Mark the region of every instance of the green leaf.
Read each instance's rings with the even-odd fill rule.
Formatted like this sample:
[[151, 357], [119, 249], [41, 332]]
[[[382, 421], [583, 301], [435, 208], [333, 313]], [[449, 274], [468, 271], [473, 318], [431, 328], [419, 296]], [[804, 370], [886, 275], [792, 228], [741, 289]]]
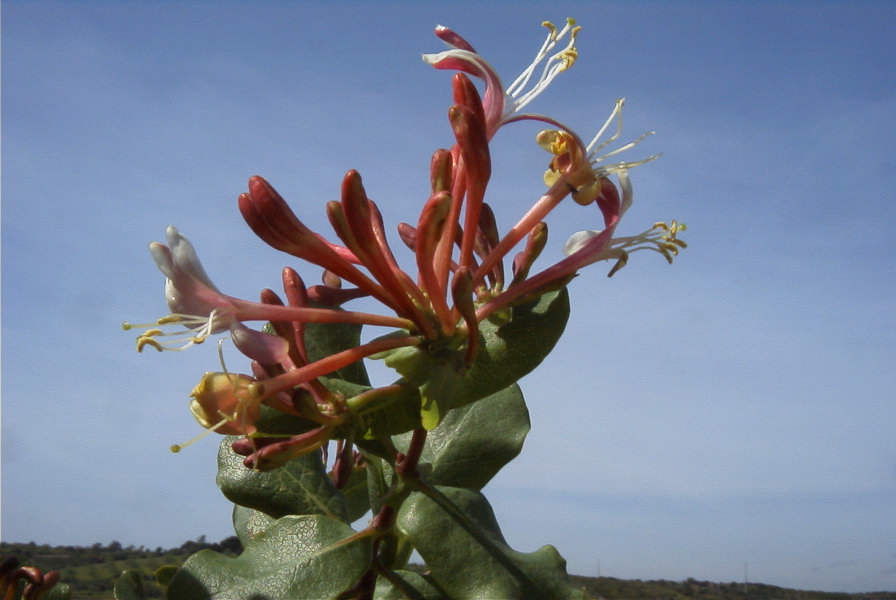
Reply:
[[468, 404], [497, 392], [516, 382], [537, 367], [552, 349], [564, 331], [569, 313], [569, 300], [566, 288], [544, 294], [535, 302], [513, 308], [509, 322], [497, 323], [487, 320], [480, 324], [480, 345], [473, 364], [463, 370], [460, 351], [448, 348], [415, 347], [398, 349], [382, 355], [384, 362], [421, 390], [421, 419], [426, 429], [433, 429], [450, 410]]
[[[437, 488], [439, 501], [429, 497], [420, 492], [413, 493], [401, 507], [397, 521], [398, 530], [409, 539], [428, 566], [435, 582], [453, 600], [496, 598], [508, 600], [570, 600], [584, 598], [582, 591], [572, 586], [566, 571], [566, 563], [553, 546], [544, 546], [533, 553], [520, 553], [507, 546], [490, 505], [483, 495], [475, 491], [451, 487]], [[461, 521], [478, 530], [486, 543], [474, 537]]]
[[351, 523], [359, 519], [367, 513], [370, 509], [370, 504], [368, 490], [368, 479], [366, 466], [354, 467], [348, 481], [341, 490], [346, 502], [348, 510], [346, 522]]
[[290, 460], [283, 466], [273, 470], [264, 472], [250, 469], [243, 464], [243, 457], [233, 452], [231, 445], [235, 438], [228, 436], [222, 442], [219, 449], [217, 483], [226, 497], [236, 504], [260, 510], [275, 518], [290, 515], [324, 514], [346, 522], [348, 511], [344, 497], [334, 486], [326, 471], [319, 451]]
[[392, 572], [394, 583], [382, 576], [378, 578], [375, 590], [374, 600], [444, 600], [445, 596], [428, 580], [419, 574], [412, 571], [399, 570]]
[[284, 516], [251, 541], [239, 557], [233, 558], [208, 550], [203, 550], [187, 559], [167, 588], [167, 597], [174, 600], [330, 600], [351, 587], [369, 568], [373, 545], [369, 536], [345, 541], [355, 533], [348, 525], [322, 515]]
[[[420, 427], [420, 397], [418, 389], [412, 385], [405, 384], [355, 412], [360, 421], [351, 423], [356, 439], [378, 439], [388, 437]], [[347, 399], [357, 396], [372, 389], [370, 385], [359, 385], [340, 379], [321, 377], [322, 383], [332, 392], [341, 394]], [[340, 433], [346, 437], [350, 434], [347, 430]]]
[[[340, 352], [360, 345], [362, 326], [357, 324], [325, 323], [305, 323], [305, 342], [309, 361], [313, 362]], [[330, 374], [332, 378], [342, 379], [356, 384], [370, 386], [370, 381], [362, 360], [358, 361]], [[333, 307], [325, 307], [332, 310], [341, 310]]]
[[115, 600], [144, 600], [145, 598], [143, 582], [140, 574], [134, 571], [124, 570], [114, 583], [114, 596]]
[[235, 532], [242, 546], [246, 547], [257, 535], [265, 530], [277, 520], [261, 511], [235, 504], [232, 519]]
[[319, 424], [309, 419], [286, 413], [262, 404], [260, 407], [260, 412], [259, 417], [255, 424], [257, 427], [259, 435], [274, 436], [282, 436], [286, 437], [306, 432], [319, 427]]
[[478, 352], [475, 361], [464, 377], [464, 386], [461, 391], [461, 403], [465, 399], [470, 402], [497, 392], [518, 381], [525, 375], [535, 369], [552, 350], [565, 329], [570, 310], [568, 293], [566, 288], [544, 294], [537, 302], [513, 307], [511, 322], [501, 325], [487, 320], [480, 324], [480, 332], [485, 342]]
[[[451, 411], [437, 428], [430, 432], [420, 460], [430, 464], [432, 469], [427, 476], [427, 483], [480, 490], [511, 460], [519, 454], [530, 427], [529, 415], [519, 386], [514, 384], [477, 402]], [[397, 448], [403, 452], [407, 450], [412, 434], [407, 433], [393, 438]]]
[[[373, 513], [377, 513], [380, 509], [382, 505], [382, 501], [388, 493], [393, 472], [390, 465], [383, 459], [377, 456], [364, 453], [365, 457], [367, 476], [368, 502]], [[388, 474], [389, 481], [386, 480]]]

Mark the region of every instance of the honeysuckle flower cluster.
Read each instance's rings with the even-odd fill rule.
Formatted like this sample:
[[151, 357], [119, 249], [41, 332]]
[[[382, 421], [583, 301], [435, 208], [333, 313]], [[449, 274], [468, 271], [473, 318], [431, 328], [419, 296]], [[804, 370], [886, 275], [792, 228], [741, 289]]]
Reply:
[[[326, 210], [338, 243], [308, 229], [269, 182], [255, 175], [237, 203], [250, 228], [272, 247], [323, 269], [323, 283], [308, 287], [293, 268], [284, 269], [282, 279], [285, 300], [272, 290], [264, 290], [258, 303], [223, 294], [207, 276], [190, 242], [172, 226], [167, 231], [166, 244], [150, 243], [151, 255], [166, 278], [165, 294], [171, 313], [146, 327], [137, 340], [137, 349], [182, 350], [226, 331], [238, 349], [252, 360], [252, 375], [223, 372], [207, 373], [193, 392], [191, 410], [201, 425], [211, 431], [244, 437], [232, 445], [249, 466], [265, 470], [320, 447], [331, 439], [364, 435], [363, 417], [374, 412], [394, 410], [401, 403], [413, 402], [419, 419], [406, 428], [433, 429], [456, 403], [451, 398], [482, 351], [482, 328], [509, 322], [514, 308], [564, 287], [582, 267], [603, 260], [616, 260], [611, 274], [624, 265], [630, 251], [653, 248], [670, 260], [686, 245], [676, 236], [684, 227], [676, 222], [659, 223], [637, 236], [613, 237], [616, 229], [633, 198], [628, 169], [653, 159], [612, 163], [609, 159], [643, 139], [601, 154], [621, 133], [622, 100], [618, 101], [606, 123], [587, 146], [571, 129], [550, 117], [521, 111], [577, 60], [575, 40], [580, 28], [570, 19], [561, 30], [546, 22], [549, 34], [530, 65], [506, 90], [494, 69], [457, 33], [440, 25], [434, 33], [450, 47], [443, 52], [424, 55], [423, 60], [437, 69], [457, 71], [452, 80], [453, 102], [447, 114], [457, 143], [432, 155], [430, 166], [431, 189], [413, 224], [400, 223], [397, 235], [414, 255], [417, 273], [402, 270], [390, 245], [380, 211], [367, 194], [358, 171], [349, 171], [343, 179], [340, 200], [327, 203]], [[552, 155], [544, 179], [548, 187], [503, 235], [485, 198], [491, 172], [490, 141], [503, 126], [530, 120], [549, 128], [538, 133], [535, 142]], [[564, 245], [565, 259], [531, 274], [548, 241], [546, 216], [568, 196], [581, 205], [595, 204], [599, 210], [596, 229], [577, 233]], [[305, 330], [311, 324], [379, 326], [392, 332], [319, 358], [305, 347]], [[403, 376], [393, 385], [347, 391], [329, 385], [333, 374], [365, 358], [380, 358]], [[285, 436], [269, 435], [261, 429], [263, 406], [303, 419], [308, 425], [301, 433]], [[347, 310], [342, 306], [360, 296], [378, 300], [385, 315]], [[604, 141], [604, 134], [615, 122], [616, 132]], [[482, 95], [469, 76], [483, 81]]]

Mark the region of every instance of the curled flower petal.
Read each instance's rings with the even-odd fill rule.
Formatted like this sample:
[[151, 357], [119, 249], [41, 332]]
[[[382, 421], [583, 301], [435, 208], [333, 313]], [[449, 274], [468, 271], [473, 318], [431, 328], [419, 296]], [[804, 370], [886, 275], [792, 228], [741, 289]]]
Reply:
[[500, 79], [492, 66], [479, 55], [467, 49], [456, 48], [434, 54], [423, 54], [423, 60], [435, 68], [442, 70], [457, 70], [483, 79], [487, 83], [482, 103], [486, 119], [486, 128], [490, 137], [496, 132], [505, 111], [505, 98]]
[[[208, 315], [217, 310], [231, 308], [233, 304], [230, 298], [224, 295], [215, 287], [204, 270], [190, 242], [173, 226], [167, 228], [167, 240], [170, 246], [154, 242], [149, 245], [150, 252], [159, 269], [166, 277], [165, 293], [168, 306], [173, 314]], [[229, 322], [225, 317], [226, 311], [222, 311], [214, 329], [215, 333], [228, 329]]]
[[449, 28], [441, 25], [438, 25], [435, 29], [435, 35], [452, 47], [469, 51], [474, 53], [476, 52], [472, 45], [466, 40], [458, 34]]
[[218, 291], [206, 273], [202, 265], [194, 248], [187, 238], [180, 233], [174, 226], [169, 226], [166, 230], [166, 242], [174, 262], [180, 270], [190, 274], [194, 278], [203, 283], [212, 289]]
[[[484, 59], [460, 36], [448, 28], [439, 25], [435, 35], [453, 47], [443, 52], [423, 55], [423, 60], [437, 69], [456, 70], [484, 79], [486, 86], [483, 102], [486, 119], [486, 128], [490, 139], [502, 123], [512, 120], [512, 116], [532, 101], [562, 72], [572, 66], [578, 55], [574, 42], [580, 29], [573, 19], [568, 19], [566, 24], [560, 31], [551, 23], [546, 21], [542, 24], [549, 29], [548, 36], [530, 64], [505, 91], [496, 70]], [[568, 34], [568, 39], [565, 47], [557, 53], [552, 51]], [[540, 67], [542, 73], [530, 87], [530, 81]], [[547, 120], [542, 117], [535, 117], [541, 120]]]

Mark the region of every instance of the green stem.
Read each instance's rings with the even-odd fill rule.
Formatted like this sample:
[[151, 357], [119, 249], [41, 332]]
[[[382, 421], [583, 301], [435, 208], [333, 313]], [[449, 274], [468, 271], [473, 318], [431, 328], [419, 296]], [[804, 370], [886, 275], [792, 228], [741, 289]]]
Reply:
[[395, 467], [396, 475], [387, 493], [382, 497], [384, 501], [366, 529], [352, 538], [364, 535], [374, 535], [372, 558], [372, 566], [352, 589], [346, 592], [345, 598], [354, 596], [360, 600], [372, 600], [377, 577], [376, 564], [382, 566], [382, 543], [392, 530], [397, 516], [397, 507], [387, 500], [397, 492], [402, 482], [408, 479], [419, 480], [417, 469], [427, 436], [427, 431], [421, 428], [414, 431], [407, 453], [397, 455]]

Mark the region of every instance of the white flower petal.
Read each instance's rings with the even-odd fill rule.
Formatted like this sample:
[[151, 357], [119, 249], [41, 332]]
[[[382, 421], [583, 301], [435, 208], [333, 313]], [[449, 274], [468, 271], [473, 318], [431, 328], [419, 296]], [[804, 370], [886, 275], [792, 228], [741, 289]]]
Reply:
[[586, 231], [580, 231], [574, 234], [568, 239], [563, 248], [563, 252], [568, 256], [582, 249], [589, 241], [602, 233], [602, 230], [588, 230]]
[[217, 291], [217, 289], [204, 270], [202, 265], [194, 248], [187, 238], [180, 233], [174, 226], [169, 226], [166, 231], [166, 239], [176, 267], [186, 274], [200, 281], [207, 286]]
[[163, 244], [156, 242], [149, 243], [149, 249], [154, 261], [161, 272], [169, 279], [176, 277], [176, 268], [174, 259], [169, 248]]

